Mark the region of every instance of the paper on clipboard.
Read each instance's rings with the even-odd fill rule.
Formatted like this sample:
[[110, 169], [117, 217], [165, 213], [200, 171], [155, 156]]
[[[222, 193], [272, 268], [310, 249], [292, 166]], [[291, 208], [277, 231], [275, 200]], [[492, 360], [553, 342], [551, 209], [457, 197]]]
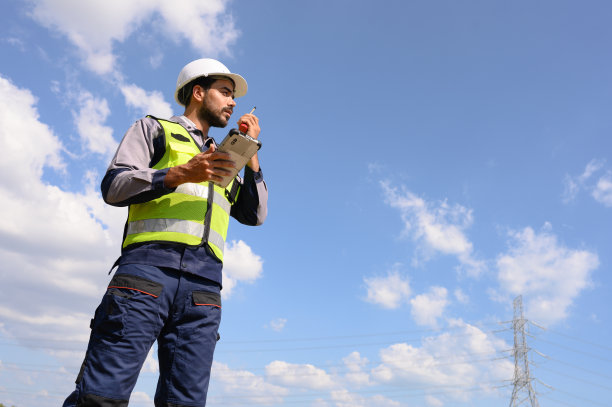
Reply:
[[231, 174], [223, 177], [221, 181], [215, 181], [216, 184], [225, 188], [236, 176], [261, 147], [261, 143], [260, 141], [240, 132], [236, 129], [231, 129], [228, 134], [218, 147], [218, 150], [230, 154], [231, 160], [235, 162], [236, 167], [231, 170]]

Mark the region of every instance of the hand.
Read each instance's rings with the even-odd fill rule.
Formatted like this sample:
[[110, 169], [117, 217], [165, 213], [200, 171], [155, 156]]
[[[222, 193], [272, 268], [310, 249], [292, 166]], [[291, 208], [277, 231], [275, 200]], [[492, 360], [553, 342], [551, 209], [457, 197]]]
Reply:
[[251, 138], [257, 139], [260, 133], [260, 128], [258, 119], [255, 115], [251, 114], [245, 114], [240, 117], [237, 123], [239, 128], [241, 123], [245, 123], [248, 127], [247, 133]]
[[197, 183], [207, 181], [220, 181], [223, 176], [231, 174], [230, 168], [235, 168], [235, 162], [231, 161], [231, 157], [228, 153], [217, 151], [214, 145], [211, 145], [207, 151], [198, 154], [185, 164], [170, 168], [164, 180], [164, 185], [169, 188], [173, 188], [184, 183], [190, 182]]
[[[260, 128], [258, 119], [255, 115], [251, 114], [245, 114], [239, 118], [237, 123], [239, 127], [241, 123], [245, 123], [248, 126], [247, 135], [255, 139], [257, 139], [260, 133]], [[260, 169], [257, 152], [249, 161], [247, 164], [253, 171], [258, 172]]]

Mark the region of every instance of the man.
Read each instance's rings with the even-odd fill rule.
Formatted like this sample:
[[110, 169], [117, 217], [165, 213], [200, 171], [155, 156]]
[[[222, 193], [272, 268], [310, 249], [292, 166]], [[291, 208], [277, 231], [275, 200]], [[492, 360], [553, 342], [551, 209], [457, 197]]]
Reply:
[[[247, 225], [260, 225], [267, 215], [267, 188], [263, 180], [256, 154], [244, 169], [244, 179], [238, 177], [225, 188], [215, 185], [234, 165], [228, 154], [217, 151], [215, 141], [207, 135], [210, 127], [226, 127], [236, 105], [234, 98], [246, 94], [248, 83], [239, 75], [233, 74], [217, 60], [200, 59], [187, 64], [179, 74], [175, 95], [177, 102], [185, 107], [184, 115], [165, 120], [149, 116], [136, 122], [126, 133], [108, 169], [101, 186], [104, 200], [113, 206], [130, 206], [117, 270], [91, 322], [91, 335], [85, 358], [76, 381], [76, 389], [65, 401], [64, 406], [88, 406], [113, 407], [126, 406], [144, 361], [153, 343], [157, 340], [160, 374], [155, 397], [155, 406], [205, 406], [214, 349], [217, 341], [221, 312], [221, 294], [223, 250], [230, 216]], [[247, 124], [250, 137], [257, 138], [260, 132], [258, 118], [251, 114], [244, 114], [237, 124]]]

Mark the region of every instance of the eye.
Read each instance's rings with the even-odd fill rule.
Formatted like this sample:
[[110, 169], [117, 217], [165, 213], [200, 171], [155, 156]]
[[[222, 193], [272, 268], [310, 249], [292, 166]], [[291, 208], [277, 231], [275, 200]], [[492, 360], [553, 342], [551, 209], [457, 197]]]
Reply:
[[233, 91], [227, 88], [222, 88], [221, 90], [220, 88], [220, 93], [225, 97], [234, 97], [233, 92]]

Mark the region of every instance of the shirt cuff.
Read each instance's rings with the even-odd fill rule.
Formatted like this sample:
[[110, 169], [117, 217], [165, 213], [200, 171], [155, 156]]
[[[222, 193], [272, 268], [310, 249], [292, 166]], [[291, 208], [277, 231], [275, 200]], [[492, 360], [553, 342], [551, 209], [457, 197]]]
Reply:
[[250, 175], [252, 175], [253, 179], [256, 183], [263, 182], [263, 174], [260, 167], [259, 171], [256, 172], [251, 169], [250, 167], [246, 166], [245, 169], [245, 178], [247, 178], [247, 176], [250, 172]]
[[153, 174], [152, 180], [152, 184], [153, 190], [158, 191], [162, 191], [168, 193], [172, 192], [177, 188], [170, 188], [166, 187], [164, 182], [167, 174], [169, 170], [169, 167], [164, 169], [158, 170]]

